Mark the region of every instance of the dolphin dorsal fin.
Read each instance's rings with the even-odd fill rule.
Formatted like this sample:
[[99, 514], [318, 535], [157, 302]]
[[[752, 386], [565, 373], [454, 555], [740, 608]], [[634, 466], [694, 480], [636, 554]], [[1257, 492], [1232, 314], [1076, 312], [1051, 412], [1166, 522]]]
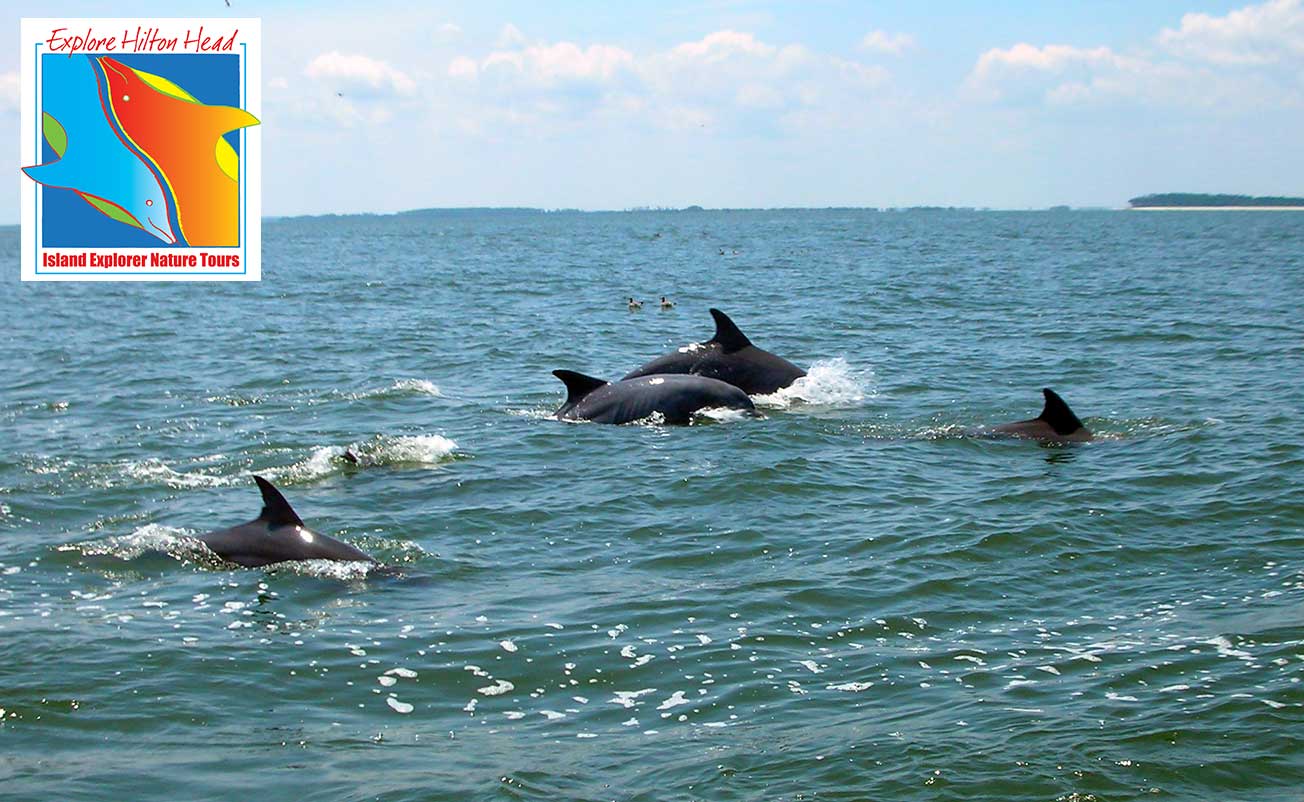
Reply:
[[273, 526], [295, 525], [304, 526], [303, 522], [277, 488], [261, 476], [253, 476], [261, 492], [264, 505], [259, 515], [259, 520], [264, 520]]
[[1066, 435], [1083, 428], [1083, 424], [1059, 395], [1049, 388], [1044, 388], [1045, 405], [1038, 419], [1047, 423], [1057, 434]]
[[590, 393], [609, 383], [604, 380], [582, 374], [572, 371], [559, 369], [553, 371], [553, 375], [563, 382], [568, 391], [567, 404], [577, 403]]
[[713, 308], [709, 310], [716, 323], [716, 331], [709, 343], [719, 344], [725, 353], [733, 352], [752, 345], [750, 341], [740, 330], [727, 315], [718, 309]]

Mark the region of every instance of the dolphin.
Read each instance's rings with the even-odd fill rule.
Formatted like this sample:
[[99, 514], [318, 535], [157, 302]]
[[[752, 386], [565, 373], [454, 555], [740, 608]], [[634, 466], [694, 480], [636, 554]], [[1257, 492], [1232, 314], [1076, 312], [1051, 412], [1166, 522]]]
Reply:
[[716, 331], [712, 339], [703, 344], [695, 343], [685, 346], [645, 364], [623, 377], [623, 381], [655, 374], [690, 374], [721, 380], [739, 388], [749, 395], [769, 394], [790, 385], [797, 379], [806, 375], [805, 371], [788, 361], [776, 355], [755, 347], [726, 314], [713, 307], [710, 312], [716, 322]]
[[646, 418], [658, 412], [667, 424], [688, 424], [693, 414], [706, 408], [725, 408], [741, 410], [756, 415], [754, 404], [742, 390], [719, 380], [699, 376], [679, 375], [652, 375], [623, 380], [613, 383], [567, 370], [556, 370], [552, 373], [565, 384], [568, 394], [566, 401], [554, 415], [559, 420], [586, 420], [598, 423], [621, 424]]
[[247, 523], [201, 535], [198, 539], [223, 559], [247, 567], [258, 567], [280, 562], [317, 559], [375, 563], [374, 559], [351, 545], [310, 530], [295, 512], [281, 493], [263, 477], [253, 476], [261, 492], [264, 505], [258, 517]]
[[993, 434], [1017, 438], [1033, 439], [1046, 443], [1087, 442], [1093, 439], [1093, 433], [1084, 427], [1082, 423], [1060, 396], [1049, 388], [1043, 388], [1045, 402], [1042, 412], [1037, 418], [998, 425], [987, 430]]

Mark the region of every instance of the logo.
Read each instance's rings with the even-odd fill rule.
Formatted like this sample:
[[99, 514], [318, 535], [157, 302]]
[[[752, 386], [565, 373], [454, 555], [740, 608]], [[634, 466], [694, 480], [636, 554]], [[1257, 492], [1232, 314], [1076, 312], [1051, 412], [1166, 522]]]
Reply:
[[22, 280], [260, 280], [261, 20], [121, 19], [26, 19], [22, 20], [21, 149]]

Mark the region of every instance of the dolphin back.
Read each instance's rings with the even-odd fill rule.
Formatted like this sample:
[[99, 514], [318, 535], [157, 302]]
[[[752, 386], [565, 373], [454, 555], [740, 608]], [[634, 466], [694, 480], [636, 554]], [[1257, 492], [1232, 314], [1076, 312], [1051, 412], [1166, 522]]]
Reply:
[[263, 501], [263, 507], [256, 519], [245, 524], [200, 535], [199, 539], [212, 551], [225, 560], [247, 567], [259, 567], [282, 562], [315, 559], [375, 562], [373, 558], [350, 544], [313, 531], [307, 527], [277, 488], [262, 476], [255, 476]]
[[1093, 433], [1084, 426], [1081, 421], [1062, 398], [1049, 388], [1043, 388], [1045, 402], [1042, 412], [1037, 418], [998, 425], [988, 430], [994, 434], [1019, 438], [1031, 439], [1047, 443], [1070, 442], [1085, 442], [1094, 439]]
[[755, 411], [754, 403], [738, 388], [718, 380], [697, 376], [671, 374], [645, 376], [609, 384], [591, 393], [560, 417], [610, 424], [621, 424], [646, 419], [657, 413], [667, 424], [680, 425], [689, 423], [693, 415], [703, 409], [724, 408]]
[[704, 344], [692, 344], [648, 362], [625, 376], [624, 380], [658, 374], [691, 374], [719, 380], [734, 385], [749, 395], [769, 394], [790, 385], [799, 378], [805, 376], [806, 372], [787, 360], [755, 346], [728, 316], [720, 310], [712, 308], [710, 312], [716, 324], [715, 335]]

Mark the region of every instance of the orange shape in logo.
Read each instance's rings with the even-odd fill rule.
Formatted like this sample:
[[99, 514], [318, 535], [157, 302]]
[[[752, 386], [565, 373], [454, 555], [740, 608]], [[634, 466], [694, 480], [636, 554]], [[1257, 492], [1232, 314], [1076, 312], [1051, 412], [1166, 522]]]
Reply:
[[160, 91], [136, 71], [109, 57], [100, 57], [100, 62], [108, 82], [111, 108], [119, 126], [134, 146], [158, 168], [173, 196], [183, 239], [191, 246], [239, 246], [239, 183], [222, 168], [218, 160], [219, 140], [224, 133], [260, 123], [254, 116], [239, 108], [207, 105]]

